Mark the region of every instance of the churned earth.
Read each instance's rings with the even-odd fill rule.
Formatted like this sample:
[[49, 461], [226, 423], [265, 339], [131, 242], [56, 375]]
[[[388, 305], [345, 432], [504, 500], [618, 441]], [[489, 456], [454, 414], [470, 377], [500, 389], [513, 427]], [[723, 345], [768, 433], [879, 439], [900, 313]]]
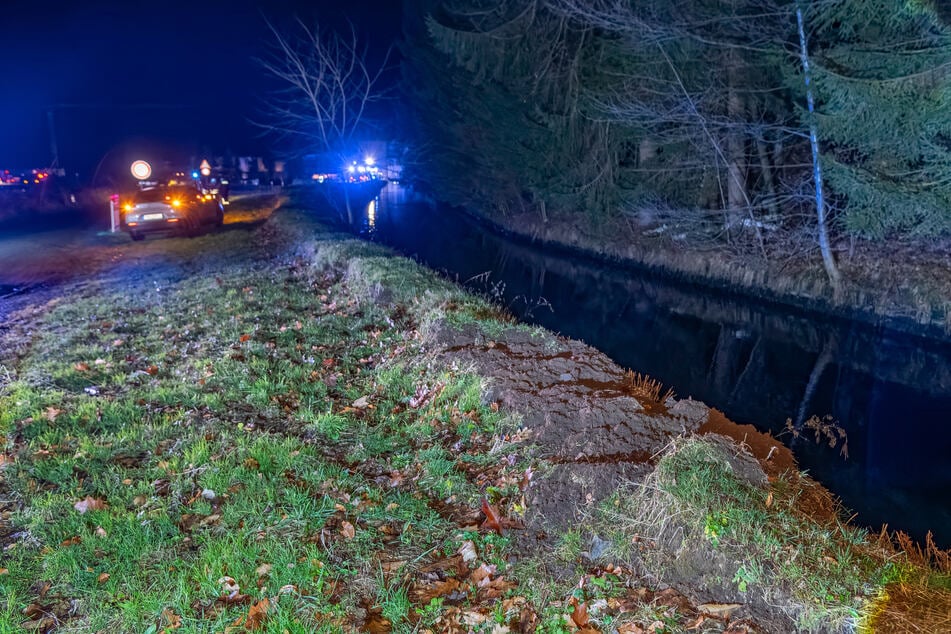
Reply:
[[498, 308], [388, 250], [351, 239], [320, 224], [335, 217], [276, 198], [248, 200], [230, 211], [226, 229], [199, 237], [127, 242], [124, 237], [53, 234], [6, 249], [0, 285], [35, 288], [0, 299], [0, 591], [0, 631], [523, 632], [649, 632], [942, 631], [951, 607], [948, 554], [886, 535], [872, 536], [850, 526], [830, 494], [796, 470], [791, 453], [779, 442], [618, 365], [580, 342], [517, 323]]

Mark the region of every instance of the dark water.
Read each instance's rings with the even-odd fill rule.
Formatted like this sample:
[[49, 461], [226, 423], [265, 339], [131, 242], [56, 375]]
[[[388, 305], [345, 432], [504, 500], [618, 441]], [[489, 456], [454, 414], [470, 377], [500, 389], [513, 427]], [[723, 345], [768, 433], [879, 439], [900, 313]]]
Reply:
[[[920, 539], [931, 529], [940, 545], [951, 547], [951, 339], [944, 341], [912, 337], [856, 323], [821, 319], [680, 284], [655, 275], [580, 258], [556, 254], [494, 235], [459, 213], [415, 199], [408, 190], [391, 184], [364, 210], [360, 230], [365, 237], [389, 245], [501, 302], [522, 319], [583, 341], [605, 352], [620, 364], [661, 380], [681, 397], [691, 396], [724, 411], [732, 419], [771, 432], [793, 448], [801, 467], [837, 494], [856, 515], [855, 522], [877, 530], [884, 523]], [[837, 440], [831, 448], [828, 434], [820, 432], [818, 441], [805, 422], [814, 416], [835, 421], [827, 430]], [[797, 439], [787, 432], [787, 420], [803, 432]]]

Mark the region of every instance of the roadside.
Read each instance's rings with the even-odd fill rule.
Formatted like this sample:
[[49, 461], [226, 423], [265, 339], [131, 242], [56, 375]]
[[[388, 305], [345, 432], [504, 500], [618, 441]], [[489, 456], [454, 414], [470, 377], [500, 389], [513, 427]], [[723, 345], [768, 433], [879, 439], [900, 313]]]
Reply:
[[[597, 350], [515, 322], [497, 308], [385, 249], [321, 229], [310, 216], [282, 208], [272, 219], [196, 238], [161, 240], [88, 260], [45, 294], [23, 296], [0, 328], [0, 541], [2, 545], [0, 630], [63, 631], [308, 631], [765, 632], [844, 630], [870, 614], [882, 622], [904, 587], [925, 600], [902, 612], [925, 631], [947, 615], [950, 602], [947, 553], [900, 554], [884, 538], [871, 538], [841, 521], [830, 495], [798, 473], [782, 445], [691, 400], [677, 400], [649, 378], [625, 373]], [[946, 568], [944, 576], [922, 567], [924, 561]]]

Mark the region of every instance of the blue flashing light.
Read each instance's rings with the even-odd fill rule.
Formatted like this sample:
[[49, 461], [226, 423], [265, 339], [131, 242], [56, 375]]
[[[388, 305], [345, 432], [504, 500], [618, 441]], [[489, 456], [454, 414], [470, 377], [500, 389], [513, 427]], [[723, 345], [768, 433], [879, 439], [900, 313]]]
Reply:
[[197, 171], [193, 171], [191, 175], [193, 179], [198, 179], [199, 177], [199, 172]]

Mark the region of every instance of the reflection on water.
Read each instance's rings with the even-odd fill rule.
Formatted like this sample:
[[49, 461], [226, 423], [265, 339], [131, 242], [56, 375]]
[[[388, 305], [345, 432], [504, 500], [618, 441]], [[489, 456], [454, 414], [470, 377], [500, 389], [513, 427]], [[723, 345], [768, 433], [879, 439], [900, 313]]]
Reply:
[[[823, 320], [674, 283], [647, 273], [571, 256], [554, 254], [491, 234], [463, 215], [416, 198], [409, 189], [389, 185], [367, 209], [360, 231], [371, 239], [386, 243], [478, 290], [495, 296], [523, 319], [586, 342], [610, 355], [621, 365], [655, 376], [682, 396], [692, 396], [724, 411], [731, 418], [780, 436], [796, 453], [802, 467], [840, 496], [858, 514], [856, 520], [877, 529], [883, 523], [921, 538], [931, 528], [939, 544], [951, 547], [951, 342], [919, 339], [848, 322]], [[815, 426], [813, 417], [830, 417], [848, 436], [841, 439], [835, 427]], [[801, 434], [796, 439], [787, 430], [787, 422]]]

